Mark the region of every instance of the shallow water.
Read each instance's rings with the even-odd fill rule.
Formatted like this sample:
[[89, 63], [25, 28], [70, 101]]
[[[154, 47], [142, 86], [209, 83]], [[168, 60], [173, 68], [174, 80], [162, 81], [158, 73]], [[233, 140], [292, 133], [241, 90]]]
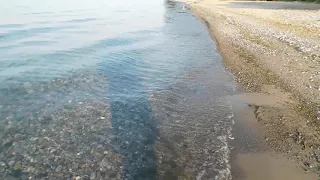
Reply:
[[124, 0], [109, 2], [99, 0], [74, 2], [58, 0], [43, 3], [34, 0], [0, 2], [0, 127], [1, 131], [0, 178], [7, 179], [108, 179], [231, 179], [229, 159], [232, 121], [232, 111], [226, 96], [236, 94], [237, 87], [232, 78], [223, 66], [215, 44], [211, 39], [206, 28], [187, 8], [184, 4], [167, 1], [152, 1], [140, 0], [133, 2]]

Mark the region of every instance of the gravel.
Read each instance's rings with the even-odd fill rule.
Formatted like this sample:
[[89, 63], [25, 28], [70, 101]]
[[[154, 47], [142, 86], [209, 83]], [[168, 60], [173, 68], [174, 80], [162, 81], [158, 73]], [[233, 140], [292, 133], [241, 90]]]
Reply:
[[[25, 82], [8, 88], [0, 87], [0, 96], [5, 95], [1, 102], [0, 115], [0, 179], [10, 180], [19, 179], [37, 179], [41, 180], [48, 179], [56, 180], [93, 179], [122, 179], [122, 174], [120, 158], [113, 143], [114, 137], [112, 129], [110, 110], [109, 104], [103, 102], [106, 88], [106, 78], [98, 73], [90, 70], [86, 71], [77, 72], [65, 78], [57, 78], [45, 83], [41, 83]], [[107, 171], [100, 171], [100, 161], [105, 160], [111, 168]]]
[[[209, 21], [214, 18], [218, 18], [225, 24], [223, 31], [219, 31], [223, 36], [228, 37], [228, 41], [232, 42], [234, 46], [239, 46], [244, 48], [251, 53], [258, 57], [260, 64], [274, 73], [283, 81], [294, 90], [299, 92], [304, 98], [311, 102], [320, 103], [320, 93], [319, 89], [320, 83], [320, 74], [319, 70], [320, 64], [320, 25], [319, 18], [320, 6], [314, 10], [294, 9], [296, 10], [286, 9], [253, 8], [255, 6], [245, 6], [245, 8], [230, 8], [227, 2], [217, 2], [201, 1], [201, 4], [195, 0], [192, 6], [199, 14]], [[302, 6], [305, 4], [292, 4], [296, 7]], [[253, 4], [256, 2], [250, 2]]]
[[[23, 121], [18, 122], [6, 121], [6, 127], [1, 131], [2, 147], [0, 157], [1, 166], [0, 170], [3, 171], [1, 179], [20, 178], [24, 177], [34, 179], [99, 179], [107, 179], [109, 174], [116, 174], [116, 177], [110, 179], [121, 179], [120, 162], [120, 157], [115, 153], [115, 149], [110, 143], [113, 139], [110, 117], [109, 106], [101, 102], [91, 101], [93, 102], [84, 102], [80, 105], [77, 105], [68, 110], [62, 109], [51, 115], [50, 118], [41, 116], [33, 117]], [[104, 173], [97, 175], [97, 170]], [[104, 169], [109, 167], [107, 174]], [[106, 119], [101, 119], [102, 115]]]

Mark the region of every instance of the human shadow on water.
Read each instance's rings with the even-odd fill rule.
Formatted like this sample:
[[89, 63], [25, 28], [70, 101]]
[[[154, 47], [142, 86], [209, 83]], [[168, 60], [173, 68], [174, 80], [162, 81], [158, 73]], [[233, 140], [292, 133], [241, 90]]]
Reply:
[[151, 110], [148, 101], [148, 94], [144, 91], [141, 83], [139, 79], [139, 74], [136, 62], [139, 61], [140, 55], [135, 51], [127, 51], [125, 52], [112, 54], [106, 58], [106, 60], [100, 66], [103, 73], [107, 75], [109, 86], [108, 92], [111, 108], [113, 133], [115, 137], [114, 143], [117, 148], [120, 155], [123, 166], [124, 179], [133, 180], [151, 180], [156, 179], [157, 168], [156, 167], [156, 158], [154, 152], [154, 146], [157, 136], [157, 131], [155, 122], [152, 118]]

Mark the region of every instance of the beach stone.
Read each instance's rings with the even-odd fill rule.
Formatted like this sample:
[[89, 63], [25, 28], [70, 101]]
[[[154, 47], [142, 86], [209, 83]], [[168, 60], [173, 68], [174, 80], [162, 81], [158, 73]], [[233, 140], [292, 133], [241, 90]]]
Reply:
[[24, 82], [23, 85], [24, 88], [27, 89], [31, 87], [32, 86], [31, 83], [27, 82]]
[[22, 167], [21, 162], [16, 162], [13, 167], [14, 170], [20, 170]]
[[29, 178], [30, 177], [26, 174], [22, 174], [24, 175], [20, 176], [20, 180], [28, 180]]
[[2, 173], [6, 170], [5, 169], [4, 167], [0, 167], [0, 173]]
[[70, 174], [65, 174], [64, 177], [64, 179], [71, 179], [72, 177], [72, 175]]
[[51, 176], [50, 175], [49, 180], [56, 180], [58, 178]]
[[79, 163], [73, 163], [72, 168], [73, 169], [78, 169], [79, 165]]
[[106, 172], [106, 168], [102, 167], [99, 169], [101, 173], [105, 173]]
[[97, 179], [100, 179], [101, 177], [100, 171], [99, 173], [98, 171], [96, 175]]
[[62, 169], [62, 165], [59, 165], [55, 170], [55, 172], [60, 172]]
[[79, 171], [79, 174], [82, 174], [86, 171], [83, 169], [79, 169], [78, 173]]
[[107, 167], [109, 165], [108, 162], [107, 158], [105, 157], [104, 157], [99, 164], [100, 167]]
[[35, 172], [36, 169], [33, 167], [28, 167], [27, 170], [27, 172], [31, 173]]
[[91, 172], [90, 176], [90, 180], [94, 180], [96, 177], [96, 173], [95, 172]]
[[11, 161], [7, 164], [11, 167], [15, 164], [15, 161]]
[[60, 178], [61, 178], [65, 175], [62, 173], [57, 173], [56, 176]]
[[304, 162], [302, 163], [303, 162], [299, 162], [300, 165], [303, 170], [308, 171], [309, 167], [308, 169], [308, 164]]

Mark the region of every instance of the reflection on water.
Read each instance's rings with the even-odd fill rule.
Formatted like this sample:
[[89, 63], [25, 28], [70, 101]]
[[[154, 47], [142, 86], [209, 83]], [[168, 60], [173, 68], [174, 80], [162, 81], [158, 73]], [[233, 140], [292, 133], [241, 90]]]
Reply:
[[167, 1], [153, 1], [139, 0], [134, 2], [122, 0], [111, 3], [103, 0], [69, 2], [58, 0], [41, 3], [35, 0], [0, 2], [0, 139], [0, 179], [134, 179], [230, 179], [230, 172], [228, 139], [231, 127], [230, 108], [224, 96], [232, 94], [235, 86], [231, 78], [222, 66], [220, 57], [204, 26], [186, 8], [183, 4]]

